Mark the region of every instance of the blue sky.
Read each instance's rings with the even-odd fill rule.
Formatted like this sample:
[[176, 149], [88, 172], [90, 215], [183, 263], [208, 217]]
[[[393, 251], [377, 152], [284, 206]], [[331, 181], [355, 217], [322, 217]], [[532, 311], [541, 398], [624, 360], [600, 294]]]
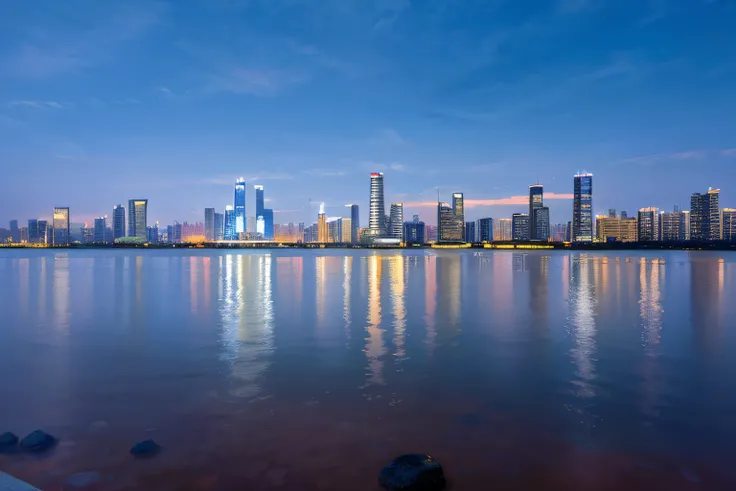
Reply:
[[502, 217], [523, 209], [528, 184], [543, 182], [554, 222], [568, 221], [571, 211], [572, 175], [580, 169], [594, 173], [594, 210], [687, 207], [690, 193], [720, 186], [722, 206], [736, 206], [736, 30], [736, 4], [729, 0], [280, 0], [77, 1], [41, 0], [0, 4], [0, 227], [12, 218], [48, 217], [53, 206], [71, 206], [72, 222], [110, 213], [113, 206], [136, 196], [149, 198], [149, 221], [203, 221], [203, 207], [232, 204], [234, 178], [242, 175], [248, 180], [251, 211], [254, 184], [262, 184], [279, 223], [315, 220], [318, 202], [326, 202], [328, 215], [342, 215], [345, 203], [359, 203], [366, 224], [370, 171], [384, 171], [387, 201], [407, 202], [406, 215], [417, 213], [433, 224], [438, 185], [444, 201], [455, 191], [465, 192], [469, 218]]

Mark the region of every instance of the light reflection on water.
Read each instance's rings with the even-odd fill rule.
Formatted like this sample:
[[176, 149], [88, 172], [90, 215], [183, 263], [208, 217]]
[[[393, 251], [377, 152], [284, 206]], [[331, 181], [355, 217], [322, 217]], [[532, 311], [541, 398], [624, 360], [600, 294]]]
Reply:
[[[146, 489], [153, 474], [184, 483], [219, 470], [220, 478], [263, 490], [299, 484], [305, 489], [345, 489], [338, 481], [320, 481], [319, 470], [372, 482], [377, 467], [394, 453], [419, 450], [433, 453], [450, 468], [460, 489], [477, 489], [478, 483], [495, 482], [513, 489], [543, 481], [550, 490], [584, 482], [592, 488], [616, 479], [634, 489], [648, 478], [667, 483], [670, 489], [689, 489], [693, 475], [712, 488], [735, 477], [727, 460], [736, 452], [736, 411], [735, 302], [736, 257], [703, 252], [615, 253], [424, 251], [273, 251], [236, 253], [213, 251], [28, 251], [0, 251], [0, 357], [6, 369], [0, 372], [2, 431], [26, 432], [38, 426], [57, 432], [66, 443], [45, 464], [0, 457], [0, 468], [52, 489], [64, 475], [92, 467], [129, 484], [108, 489]], [[168, 451], [144, 469], [96, 449], [100, 442], [122, 449], [151, 430]], [[259, 472], [228, 460], [233, 454], [256, 460]], [[498, 466], [479, 463], [491, 454]], [[348, 456], [360, 451], [360, 463]]]

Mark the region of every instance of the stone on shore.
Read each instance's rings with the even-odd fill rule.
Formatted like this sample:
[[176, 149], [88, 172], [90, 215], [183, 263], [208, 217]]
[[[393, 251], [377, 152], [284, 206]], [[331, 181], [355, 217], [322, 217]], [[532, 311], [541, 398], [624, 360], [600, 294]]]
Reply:
[[42, 452], [47, 450], [56, 445], [57, 439], [51, 435], [41, 430], [36, 430], [24, 438], [20, 442], [20, 449], [31, 452]]
[[16, 435], [10, 432], [6, 432], [0, 436], [0, 453], [7, 453], [15, 451], [17, 447], [19, 439]]
[[146, 440], [138, 443], [133, 446], [130, 450], [131, 454], [137, 457], [147, 457], [152, 456], [156, 454], [160, 451], [161, 447], [155, 441], [151, 440]]
[[422, 454], [408, 454], [397, 458], [382, 469], [379, 479], [379, 484], [389, 491], [442, 491], [445, 487], [445, 480], [441, 465], [430, 456]]

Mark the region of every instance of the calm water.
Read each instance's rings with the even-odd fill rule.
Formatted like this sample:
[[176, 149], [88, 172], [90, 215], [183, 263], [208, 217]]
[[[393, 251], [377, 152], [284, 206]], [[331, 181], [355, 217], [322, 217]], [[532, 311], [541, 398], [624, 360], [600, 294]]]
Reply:
[[[427, 451], [443, 463], [455, 490], [502, 489], [728, 489], [736, 482], [736, 254], [698, 252], [615, 253], [424, 251], [298, 251], [260, 252], [94, 250], [84, 251], [0, 250], [0, 430], [24, 434], [40, 426], [62, 438], [58, 449], [44, 458], [0, 456], [0, 468], [47, 490], [58, 490], [71, 473], [96, 470], [103, 478], [97, 489], [216, 490], [375, 490], [379, 468], [398, 453]], [[151, 460], [133, 461], [127, 453], [133, 442], [152, 437], [164, 446], [162, 454]]]

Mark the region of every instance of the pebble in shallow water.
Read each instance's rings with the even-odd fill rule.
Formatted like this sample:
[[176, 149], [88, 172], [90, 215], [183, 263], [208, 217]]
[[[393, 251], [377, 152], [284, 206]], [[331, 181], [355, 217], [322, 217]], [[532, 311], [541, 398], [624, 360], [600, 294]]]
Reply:
[[36, 430], [24, 438], [20, 442], [20, 448], [23, 450], [33, 452], [42, 452], [47, 450], [56, 445], [57, 439], [53, 436], [41, 430]]
[[7, 453], [15, 451], [17, 447], [19, 439], [16, 435], [10, 432], [6, 432], [0, 436], [0, 453]]
[[382, 469], [379, 479], [381, 486], [390, 491], [442, 491], [445, 487], [445, 479], [441, 465], [430, 456], [422, 454], [409, 454], [397, 458]]
[[161, 447], [155, 441], [151, 440], [146, 440], [138, 443], [133, 446], [130, 450], [131, 454], [137, 457], [147, 457], [152, 456], [156, 454], [160, 451]]

